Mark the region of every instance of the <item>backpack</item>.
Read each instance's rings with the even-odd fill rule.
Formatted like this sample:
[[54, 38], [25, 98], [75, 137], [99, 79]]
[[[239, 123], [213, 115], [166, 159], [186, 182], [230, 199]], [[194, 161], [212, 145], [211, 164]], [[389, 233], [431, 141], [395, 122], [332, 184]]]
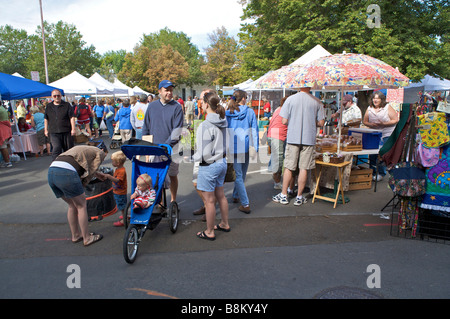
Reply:
[[84, 110], [89, 110], [89, 109], [88, 105], [84, 104], [79, 104], [76, 108], [76, 117], [79, 118], [79, 116], [83, 113], [85, 113], [80, 111]]

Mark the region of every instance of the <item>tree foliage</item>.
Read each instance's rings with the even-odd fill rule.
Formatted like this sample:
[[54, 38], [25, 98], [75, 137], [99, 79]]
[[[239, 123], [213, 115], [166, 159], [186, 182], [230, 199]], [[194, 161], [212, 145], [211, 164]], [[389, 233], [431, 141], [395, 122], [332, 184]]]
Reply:
[[[82, 36], [75, 26], [60, 21], [55, 24], [44, 23], [49, 82], [55, 81], [71, 73], [75, 70], [81, 74], [89, 77], [100, 64], [100, 55], [96, 53], [94, 45], [86, 46], [86, 42], [82, 40]], [[45, 66], [43, 56], [43, 45], [41, 28], [39, 25], [35, 35], [29, 36], [31, 48], [29, 58], [26, 63], [27, 67], [30, 71], [39, 71], [42, 78], [45, 73]]]
[[132, 86], [136, 85], [145, 90], [152, 92], [157, 92], [159, 82], [164, 79], [168, 79], [175, 83], [180, 83], [181, 79], [188, 78], [188, 64], [183, 56], [177, 51], [173, 49], [171, 45], [162, 45], [162, 47], [151, 50], [145, 46], [137, 46], [133, 54], [129, 53], [126, 55], [124, 64], [122, 70], [119, 74], [120, 78], [125, 80], [128, 85]]
[[113, 82], [115, 77], [117, 77], [117, 75], [122, 69], [124, 62], [125, 62], [126, 50], [120, 50], [116, 51], [108, 51], [101, 57], [100, 62], [100, 66], [97, 71], [99, 74], [109, 81]]
[[215, 29], [212, 34], [209, 34], [210, 45], [206, 50], [206, 58], [207, 62], [202, 69], [207, 77], [208, 82], [214, 85], [228, 86], [238, 83], [241, 79], [239, 54], [238, 56], [239, 48], [237, 41], [229, 35], [225, 27]]
[[175, 52], [176, 51], [184, 58], [188, 65], [187, 71], [183, 77], [179, 79], [179, 83], [183, 83], [188, 86], [192, 86], [196, 84], [200, 84], [204, 83], [204, 77], [201, 68], [204, 62], [197, 47], [191, 43], [190, 38], [185, 33], [172, 31], [166, 27], [155, 33], [148, 34], [144, 34], [140, 45], [148, 48], [150, 51], [160, 49], [169, 44]]
[[12, 26], [7, 25], [5, 26], [0, 26], [0, 72], [11, 74], [17, 72], [23, 76], [30, 77], [26, 64], [29, 57], [30, 48], [30, 44], [26, 30], [18, 30], [13, 28]]
[[255, 20], [242, 25], [240, 36], [244, 58], [243, 71], [249, 75], [253, 72], [260, 75], [271, 69], [275, 69], [292, 62], [318, 44], [332, 53], [350, 52], [366, 54], [378, 58], [395, 67], [412, 79], [419, 81], [426, 73], [450, 78], [449, 67], [448, 35], [449, 27], [449, 1], [389, 0], [375, 1], [380, 7], [381, 26], [373, 28], [368, 27], [367, 21], [371, 12], [367, 10], [373, 0], [358, 0], [354, 1], [326, 0], [311, 1], [303, 0], [271, 0], [249, 1], [240, 1], [245, 5], [243, 18]]

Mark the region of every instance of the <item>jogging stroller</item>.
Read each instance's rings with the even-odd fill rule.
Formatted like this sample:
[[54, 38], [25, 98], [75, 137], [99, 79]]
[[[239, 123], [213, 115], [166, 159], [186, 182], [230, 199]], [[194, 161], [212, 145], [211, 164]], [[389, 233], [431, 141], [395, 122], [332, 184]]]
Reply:
[[[173, 234], [177, 231], [179, 216], [178, 204], [173, 200], [167, 207], [166, 192], [165, 194], [164, 184], [171, 161], [172, 149], [169, 145], [163, 144], [154, 144], [144, 141], [134, 139], [124, 143], [120, 148], [124, 153], [132, 162], [132, 175], [131, 180], [133, 192], [136, 187], [136, 180], [138, 176], [145, 173], [151, 176], [152, 180], [152, 186], [156, 193], [156, 197], [153, 203], [148, 208], [138, 209], [134, 209], [131, 200], [125, 211], [123, 221], [127, 229], [123, 241], [123, 253], [126, 263], [132, 263], [135, 261], [139, 245], [146, 231], [155, 229], [163, 217], [167, 217], [170, 230]], [[147, 162], [147, 157], [156, 157], [162, 160], [158, 162]], [[158, 211], [154, 210], [158, 207]]]

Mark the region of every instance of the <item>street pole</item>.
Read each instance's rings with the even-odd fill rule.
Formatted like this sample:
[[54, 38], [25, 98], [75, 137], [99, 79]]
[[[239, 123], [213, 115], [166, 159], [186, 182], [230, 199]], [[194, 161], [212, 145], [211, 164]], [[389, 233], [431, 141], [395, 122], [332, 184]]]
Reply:
[[41, 27], [43, 43], [44, 62], [45, 68], [46, 79], [46, 83], [47, 85], [49, 84], [48, 71], [47, 61], [46, 50], [45, 34], [44, 30], [43, 15], [42, 6], [42, 2], [43, 1], [39, 0], [40, 7], [41, 21]]

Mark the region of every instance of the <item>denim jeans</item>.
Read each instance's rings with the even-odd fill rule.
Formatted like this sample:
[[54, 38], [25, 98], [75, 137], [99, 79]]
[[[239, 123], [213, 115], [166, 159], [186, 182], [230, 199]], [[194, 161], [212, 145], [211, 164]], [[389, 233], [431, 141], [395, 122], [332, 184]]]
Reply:
[[[376, 172], [376, 163], [378, 155], [379, 154], [369, 155], [369, 166], [373, 171], [373, 176], [375, 176]], [[386, 167], [384, 163], [380, 160], [378, 164], [378, 174], [382, 176], [385, 176], [387, 172], [386, 171]], [[385, 137], [381, 139], [380, 144], [380, 149], [388, 139], [390, 137]]]
[[112, 138], [114, 134], [114, 131], [113, 120], [110, 121], [108, 120], [105, 121], [109, 134], [109, 137]]
[[141, 140], [142, 140], [142, 128], [138, 129], [137, 127], [135, 130], [136, 134], [135, 138]]
[[245, 155], [245, 160], [238, 160], [234, 155], [234, 161], [233, 166], [235, 171], [236, 177], [234, 184], [233, 194], [233, 198], [239, 198], [242, 205], [245, 206], [249, 205], [249, 201], [246, 189], [244, 184], [249, 164], [249, 155], [247, 152]]

